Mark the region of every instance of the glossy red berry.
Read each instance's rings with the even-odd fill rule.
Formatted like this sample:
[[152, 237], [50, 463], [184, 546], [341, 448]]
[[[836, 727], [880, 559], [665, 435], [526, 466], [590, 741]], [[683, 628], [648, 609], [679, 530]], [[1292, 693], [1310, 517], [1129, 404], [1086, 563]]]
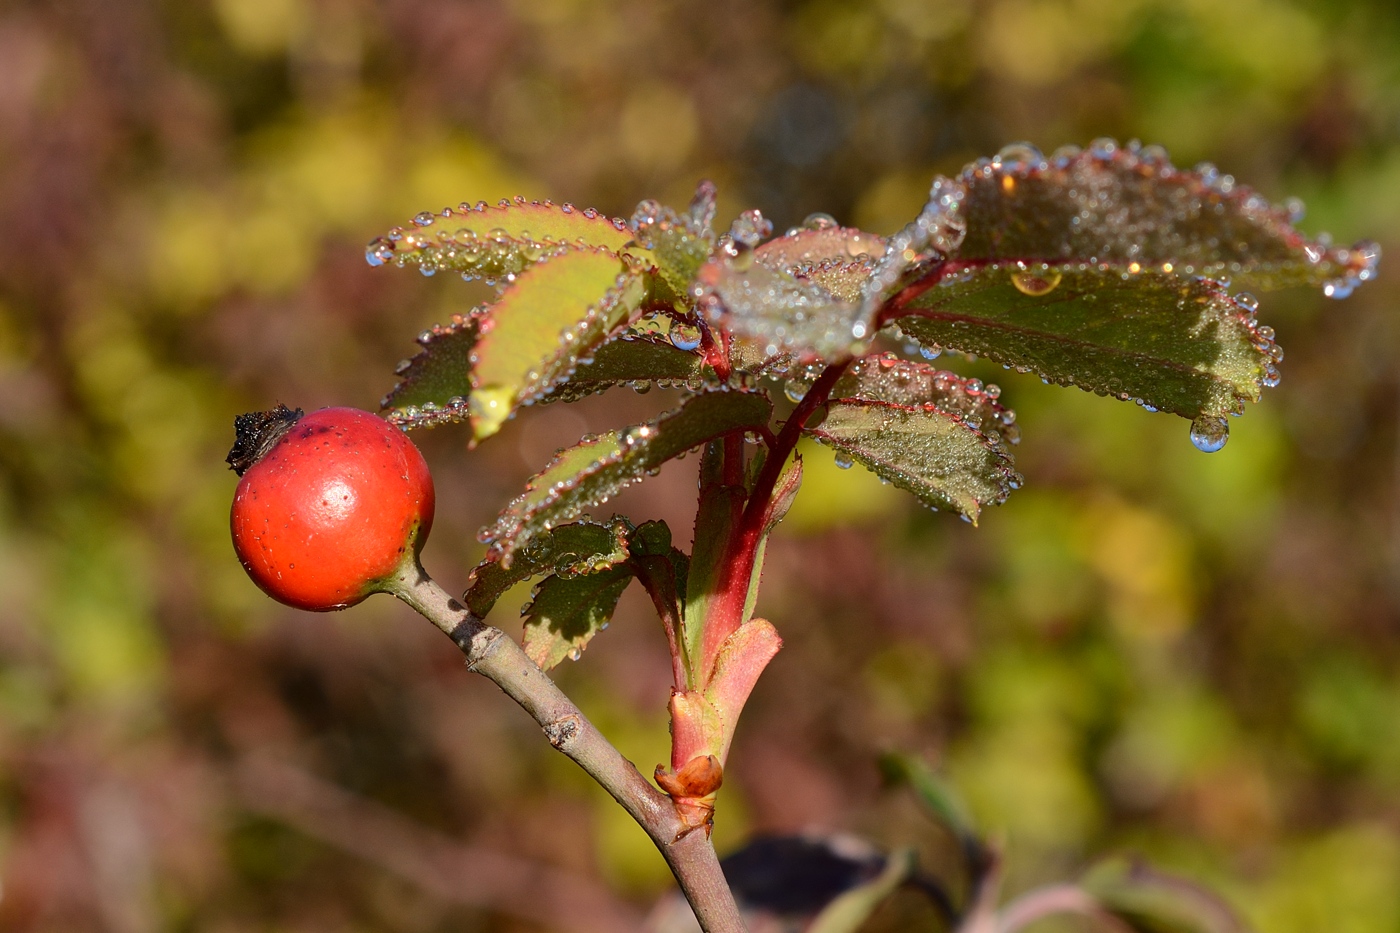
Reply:
[[383, 582], [416, 558], [432, 524], [435, 498], [432, 480], [424, 458], [403, 431], [371, 413], [349, 408], [326, 408], [307, 415], [279, 406], [277, 410], [242, 416], [237, 423], [239, 438], [228, 460], [242, 475], [232, 507], [231, 526], [234, 546], [247, 573], [267, 594], [286, 604], [307, 610], [324, 611], [344, 608], [383, 588]]

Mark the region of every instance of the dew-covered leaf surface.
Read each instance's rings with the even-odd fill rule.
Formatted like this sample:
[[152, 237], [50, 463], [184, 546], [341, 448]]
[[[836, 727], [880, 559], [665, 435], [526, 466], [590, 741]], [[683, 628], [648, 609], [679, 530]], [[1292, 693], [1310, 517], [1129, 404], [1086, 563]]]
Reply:
[[546, 578], [535, 588], [533, 601], [522, 611], [526, 618], [523, 646], [528, 656], [546, 671], [568, 658], [577, 658], [595, 634], [609, 623], [621, 595], [633, 577], [632, 567], [618, 565], [596, 572], [568, 577], [556, 574]]
[[406, 228], [397, 227], [367, 244], [366, 259], [373, 266], [389, 264], [416, 266], [426, 275], [448, 270], [469, 277], [505, 282], [542, 258], [566, 247], [601, 247], [619, 253], [633, 236], [623, 220], [607, 217], [594, 210], [518, 198], [491, 206], [482, 203], [419, 213]]
[[1028, 145], [1009, 146], [998, 158], [970, 164], [955, 181], [964, 191], [958, 210], [967, 231], [953, 258], [1057, 263], [1089, 261], [1123, 267], [1136, 262], [1142, 268], [1167, 266], [1181, 274], [1232, 277], [1237, 284], [1265, 288], [1372, 277], [1375, 262], [1366, 243], [1350, 250], [1307, 238], [1291, 226], [1301, 209], [1300, 205], [1277, 206], [1208, 164], [1189, 170], [1174, 167], [1160, 147], [1120, 146], [1110, 140], [1098, 140], [1085, 152], [1069, 147], [1046, 159]]
[[641, 303], [645, 290], [642, 278], [616, 256], [604, 250], [567, 250], [537, 264], [508, 288], [488, 310], [473, 351], [472, 388], [469, 404], [474, 435], [478, 440], [494, 434], [519, 405], [535, 401], [573, 372], [580, 358], [591, 353]]
[[703, 357], [697, 352], [680, 349], [663, 337], [642, 334], [624, 333], [599, 346], [588, 362], [581, 362], [569, 378], [542, 398], [541, 402], [572, 401], [623, 384], [632, 384], [634, 388], [647, 384], [673, 388], [686, 387], [697, 388], [704, 369]]
[[1142, 933], [1243, 933], [1246, 928], [1226, 903], [1203, 886], [1189, 880], [1161, 873], [1143, 863], [1126, 859], [1115, 859], [1101, 864], [1089, 872], [1081, 883], [1084, 890], [1096, 899], [1106, 911], [1135, 931]]
[[1271, 329], [1256, 325], [1251, 302], [1231, 296], [1214, 280], [1176, 276], [1158, 271], [1119, 275], [1093, 268], [1022, 272], [1014, 264], [978, 268], [969, 274], [955, 274], [920, 291], [907, 290], [897, 323], [903, 333], [929, 348], [953, 348], [1039, 375], [1048, 380], [1130, 400], [1192, 419], [1219, 420], [1259, 397], [1261, 386], [1277, 382], [1276, 360], [1280, 358]]
[[567, 577], [606, 570], [629, 559], [628, 537], [632, 526], [621, 518], [606, 523], [580, 522], [561, 525], [532, 539], [527, 547], [518, 552], [508, 566], [496, 560], [485, 560], [473, 570], [464, 599], [468, 608], [479, 617], [484, 617], [510, 587], [533, 576], [551, 574]]
[[1004, 411], [977, 382], [912, 363], [890, 361], [876, 357], [861, 360], [835, 389], [856, 394], [830, 400], [824, 421], [805, 432], [835, 450], [839, 463], [859, 462], [889, 482], [912, 493], [931, 507], [953, 509], [975, 521], [984, 505], [1001, 503], [1021, 481], [1012, 464], [1004, 435], [1010, 427], [1003, 419]]
[[492, 558], [506, 561], [534, 535], [579, 516], [585, 509], [606, 501], [622, 489], [637, 482], [669, 460], [713, 438], [738, 430], [754, 430], [767, 425], [772, 405], [764, 394], [721, 389], [695, 396], [679, 408], [653, 421], [593, 437], [558, 453], [548, 466], [528, 482], [525, 492], [510, 503], [491, 526], [483, 530], [480, 539], [489, 544]]
[[413, 359], [402, 362], [398, 367], [399, 383], [380, 403], [388, 420], [406, 429], [467, 420], [469, 416], [468, 399], [471, 393], [471, 357], [477, 342], [485, 309], [478, 309], [468, 315], [455, 315], [448, 324], [435, 326], [418, 337], [422, 349]]
[[774, 268], [754, 260], [752, 252], [734, 258], [719, 256], [704, 265], [696, 276], [700, 305], [712, 320], [723, 322], [735, 339], [750, 345], [754, 354], [763, 357], [788, 352], [800, 357], [839, 358], [862, 344], [871, 332], [870, 315], [859, 302], [842, 299], [812, 279], [799, 277], [781, 268]]
[[830, 261], [846, 263], [858, 260], [878, 259], [884, 253], [886, 244], [882, 237], [853, 228], [839, 227], [835, 223], [798, 229], [764, 243], [755, 250], [754, 258], [767, 267], [795, 272], [802, 268]]
[[712, 183], [702, 182], [686, 213], [682, 214], [653, 200], [646, 200], [639, 204], [630, 221], [630, 228], [634, 233], [637, 246], [656, 267], [658, 276], [673, 296], [677, 298], [686, 294], [689, 284], [715, 247], [717, 238], [711, 226], [715, 210], [715, 189]]

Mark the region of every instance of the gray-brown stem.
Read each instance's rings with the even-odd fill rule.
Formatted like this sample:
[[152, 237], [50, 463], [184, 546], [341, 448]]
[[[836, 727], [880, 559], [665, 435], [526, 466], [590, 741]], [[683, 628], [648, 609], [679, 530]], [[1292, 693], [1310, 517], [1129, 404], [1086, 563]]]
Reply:
[[745, 928], [708, 836], [700, 831], [681, 834], [684, 828], [670, 797], [651, 785], [634, 766], [589, 722], [580, 710], [507, 634], [477, 618], [414, 563], [410, 562], [389, 584], [389, 590], [446, 633], [467, 657], [468, 669], [488, 677], [532, 716], [555, 748], [572, 759], [618, 801], [651, 838], [667, 862], [706, 933], [745, 933]]

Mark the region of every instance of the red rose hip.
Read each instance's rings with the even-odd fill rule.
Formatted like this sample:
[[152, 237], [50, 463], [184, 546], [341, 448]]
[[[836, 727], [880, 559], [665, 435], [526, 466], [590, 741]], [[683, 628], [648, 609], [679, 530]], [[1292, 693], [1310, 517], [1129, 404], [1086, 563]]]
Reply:
[[238, 440], [228, 460], [241, 476], [230, 515], [233, 543], [242, 564], [255, 583], [274, 599], [298, 608], [323, 612], [347, 607], [384, 588], [384, 582], [416, 557], [431, 527], [435, 501], [433, 483], [424, 457], [399, 428], [368, 412], [347, 408], [327, 408], [305, 415], [281, 406], [272, 411], [245, 415], [237, 419]]

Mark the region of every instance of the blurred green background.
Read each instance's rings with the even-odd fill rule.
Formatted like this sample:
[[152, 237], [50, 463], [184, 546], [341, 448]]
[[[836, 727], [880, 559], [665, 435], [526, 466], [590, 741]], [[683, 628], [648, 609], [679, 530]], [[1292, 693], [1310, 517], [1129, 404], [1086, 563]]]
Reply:
[[[683, 204], [699, 177], [719, 182], [722, 220], [757, 205], [782, 229], [815, 210], [887, 234], [917, 213], [931, 177], [1021, 138], [1047, 149], [1105, 134], [1167, 145], [1179, 166], [1209, 159], [1273, 199], [1304, 197], [1307, 232], [1373, 238], [1400, 257], [1400, 11], [1390, 2], [1071, 0], [835, 0], [683, 3], [646, 0], [13, 0], [0, 10], [0, 925], [14, 931], [521, 931], [559, 929], [575, 903], [528, 873], [550, 868], [634, 917], [669, 881], [647, 840], [433, 629], [387, 598], [329, 617], [279, 608], [247, 582], [227, 542], [232, 416], [271, 404], [375, 406], [419, 329], [488, 297], [482, 287], [365, 267], [363, 242], [426, 208], [519, 194], [573, 201], [625, 217], [643, 196]], [[1400, 384], [1396, 262], [1346, 302], [1303, 291], [1266, 295], [1261, 313], [1287, 349], [1283, 384], [1239, 420], [1223, 453], [1197, 454], [1184, 421], [962, 362], [949, 365], [999, 382], [1020, 416], [1026, 488], [972, 529], [812, 452], [805, 496], [771, 548], [762, 607], [788, 641], [754, 695], [725, 779], [716, 842], [725, 850], [755, 831], [847, 830], [887, 845], [930, 839], [906, 795], [882, 787], [874, 759], [887, 747], [917, 751], [943, 767], [1009, 853], [1008, 891], [1072, 875], [1098, 854], [1131, 850], [1211, 883], [1265, 933], [1400, 931]], [[561, 442], [648, 415], [668, 400], [625, 392], [527, 413], [476, 452], [449, 428], [420, 437], [439, 483], [439, 518], [424, 561], [454, 591], [482, 553], [474, 533]], [[644, 770], [665, 759], [666, 644], [640, 593], [628, 592], [615, 624], [560, 680]], [[695, 457], [617, 499], [636, 520], [662, 516], [688, 541]]]

